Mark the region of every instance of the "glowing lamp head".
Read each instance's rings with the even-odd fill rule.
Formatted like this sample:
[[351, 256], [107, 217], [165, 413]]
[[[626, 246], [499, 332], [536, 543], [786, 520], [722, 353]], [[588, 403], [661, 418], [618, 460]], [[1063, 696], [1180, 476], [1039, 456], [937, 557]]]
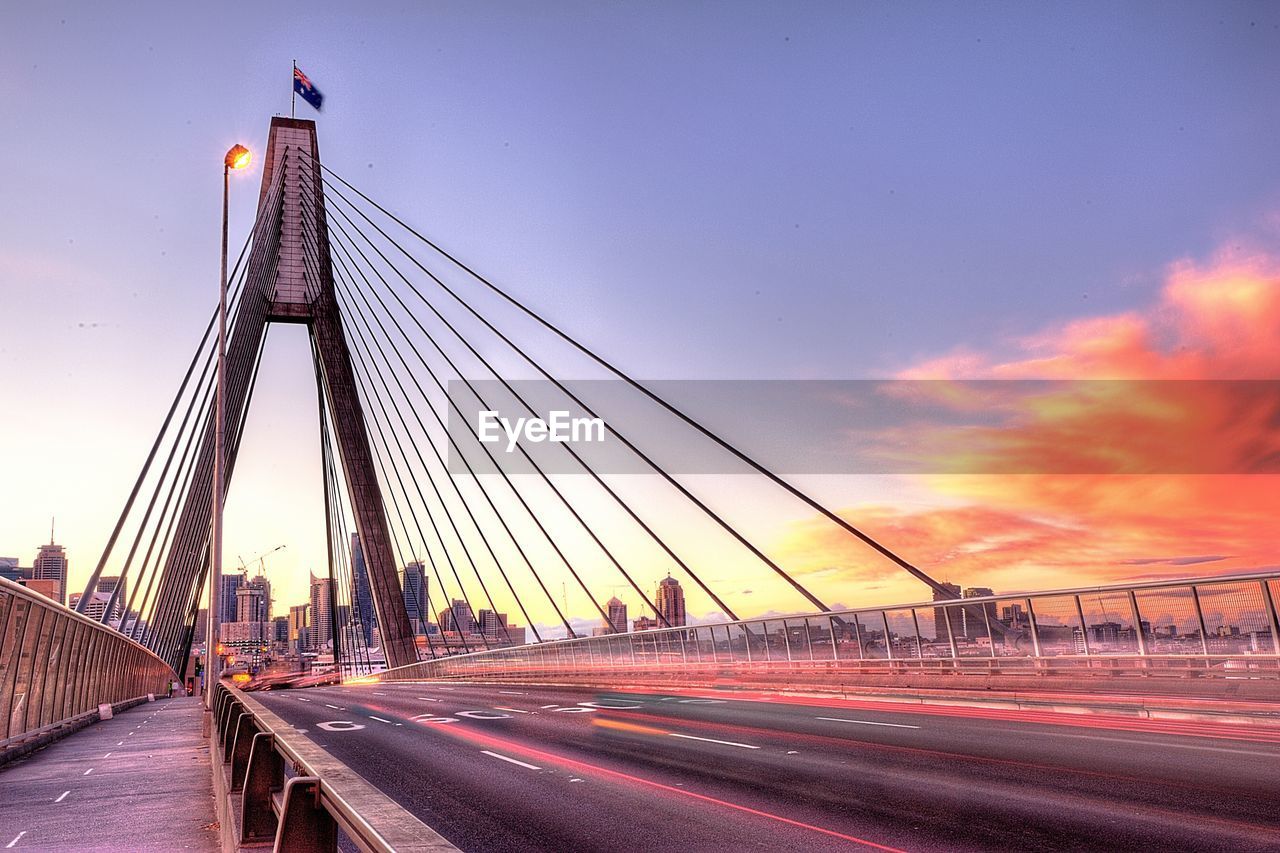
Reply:
[[250, 164], [252, 156], [250, 150], [239, 144], [235, 144], [227, 153], [224, 162], [227, 168], [233, 170], [237, 170], [245, 168]]

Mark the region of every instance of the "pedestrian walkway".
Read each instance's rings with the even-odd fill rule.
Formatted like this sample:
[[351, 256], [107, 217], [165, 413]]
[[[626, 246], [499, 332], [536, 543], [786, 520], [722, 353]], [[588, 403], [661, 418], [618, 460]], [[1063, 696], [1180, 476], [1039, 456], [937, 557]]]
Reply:
[[215, 823], [208, 741], [201, 737], [202, 702], [197, 696], [142, 704], [75, 733], [0, 770], [0, 850], [88, 850], [103, 851], [218, 850], [218, 835]]

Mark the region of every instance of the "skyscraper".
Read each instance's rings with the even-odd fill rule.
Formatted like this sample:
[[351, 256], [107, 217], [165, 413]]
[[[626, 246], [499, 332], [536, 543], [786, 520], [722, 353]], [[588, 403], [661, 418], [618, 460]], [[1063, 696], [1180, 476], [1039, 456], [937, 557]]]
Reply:
[[659, 612], [666, 621], [666, 625], [673, 627], [683, 626], [687, 624], [685, 602], [683, 590], [679, 582], [669, 575], [659, 582], [656, 602]]
[[[376, 616], [368, 572], [360, 542], [358, 531], [351, 534], [352, 598], [354, 603], [356, 619], [358, 619], [366, 646], [371, 643], [373, 630], [376, 625]], [[410, 622], [412, 627], [413, 622], [411, 617]]]
[[309, 635], [312, 647], [319, 648], [332, 641], [333, 631], [332, 581], [327, 578], [317, 578], [312, 574], [310, 588], [310, 602]]
[[477, 628], [476, 621], [470, 606], [465, 599], [454, 599], [448, 609], [440, 612], [438, 623], [442, 631], [451, 631], [463, 634], [475, 634]]
[[[947, 625], [946, 608], [936, 607], [934, 611], [934, 638], [939, 641], [946, 641], [949, 637]], [[933, 595], [933, 601], [943, 601], [961, 598], [961, 588], [958, 584], [944, 583], [942, 585], [946, 592], [934, 590]], [[955, 628], [958, 634], [960, 626], [956, 624]]]
[[115, 595], [116, 600], [115, 604], [111, 609], [111, 614], [108, 618], [108, 623], [119, 620], [127, 604], [127, 581], [123, 580], [118, 576], [101, 576], [97, 588], [97, 593], [102, 593], [106, 595], [108, 601], [119, 585], [119, 593]]
[[308, 635], [308, 616], [309, 604], [290, 606], [288, 621], [288, 636], [289, 650], [294, 653], [299, 653], [310, 647], [310, 639]]
[[[954, 620], [958, 612], [963, 626], [958, 633], [969, 639], [975, 639], [987, 636], [988, 629], [987, 622], [997, 623], [996, 602], [988, 602], [982, 605], [978, 613], [972, 613], [974, 609], [979, 609], [978, 605], [974, 605], [969, 608], [959, 608], [953, 612], [953, 627], [955, 627]], [[994, 595], [992, 588], [971, 587], [963, 590], [963, 598], [969, 598], [988, 597]], [[981, 611], [985, 611], [985, 620]]]
[[37, 580], [54, 580], [57, 584], [57, 594], [54, 598], [61, 604], [66, 604], [68, 561], [63, 546], [54, 544], [51, 530], [51, 539], [50, 544], [40, 546], [38, 553], [33, 563], [30, 577]]
[[247, 582], [247, 575], [231, 573], [222, 575], [220, 579], [221, 585], [218, 614], [220, 622], [236, 621], [238, 616], [237, 592], [241, 584]]
[[600, 627], [593, 632], [597, 636], [619, 633], [626, 633], [628, 629], [628, 618], [627, 605], [616, 597], [612, 597], [605, 605], [607, 618], [602, 621]]
[[407, 564], [404, 568], [403, 583], [402, 587], [405, 606], [409, 622], [415, 634], [427, 634], [425, 623], [428, 617], [427, 600], [427, 580], [423, 563], [419, 561], [414, 561]]

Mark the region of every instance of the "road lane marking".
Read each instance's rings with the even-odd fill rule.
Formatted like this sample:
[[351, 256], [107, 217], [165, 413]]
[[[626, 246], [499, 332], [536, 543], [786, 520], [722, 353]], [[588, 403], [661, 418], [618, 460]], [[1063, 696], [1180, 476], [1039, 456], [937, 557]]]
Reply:
[[60, 803], [70, 794], [70, 790], [66, 790], [61, 795], [54, 800], [55, 803]]
[[6, 845], [6, 848], [13, 848], [17, 843], [27, 832], [25, 830], [20, 832], [17, 836]]
[[376, 716], [372, 715], [368, 715], [370, 719], [373, 719], [382, 722], [390, 724], [392, 723], [392, 721]]
[[340, 710], [339, 706], [334, 705], [326, 703], [326, 707], [336, 710]]
[[425, 697], [420, 696], [418, 697], [414, 697], [420, 700], [434, 702], [439, 702], [444, 701], [437, 698]]
[[527, 695], [523, 692], [509, 691], [498, 691], [499, 694], [512, 695]]
[[754, 749], [758, 749], [761, 747], [752, 745], [735, 742], [726, 741], [678, 733], [667, 733], [673, 737], [706, 742], [743, 748]]
[[310, 702], [311, 700], [305, 698], [299, 697], [297, 697], [299, 702], [300, 701], [305, 702]]
[[548, 709], [560, 707], [556, 704], [547, 704], [549, 705], [544, 705], [540, 707], [543, 709]]
[[438, 689], [446, 691], [452, 691], [456, 688], [446, 687], [439, 687]]
[[107, 757], [108, 759], [113, 753], [111, 752], [109, 752], [104, 755], [104, 761]]
[[127, 736], [133, 736], [134, 734], [134, 732], [129, 732]]
[[815, 718], [819, 720], [832, 721], [849, 723], [866, 725], [912, 729], [920, 729], [920, 726], [861, 720], [856, 720], [840, 718], [820, 717]]
[[117, 746], [121, 746], [123, 745], [123, 741], [121, 741], [117, 743]]
[[86, 776], [91, 774], [92, 773], [94, 768], [88, 768], [82, 775]]
[[487, 750], [481, 750], [482, 753], [501, 760], [532, 770], [538, 771], [542, 769], [541, 767], [524, 762], [498, 753]]
[[494, 706], [494, 710], [514, 712], [514, 713], [527, 714], [531, 712], [524, 710], [504, 707], [498, 706]]

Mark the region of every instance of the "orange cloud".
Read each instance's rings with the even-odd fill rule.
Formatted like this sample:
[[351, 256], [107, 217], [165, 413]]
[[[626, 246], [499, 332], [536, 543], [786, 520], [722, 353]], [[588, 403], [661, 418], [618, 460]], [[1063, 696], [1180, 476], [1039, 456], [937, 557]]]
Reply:
[[[841, 514], [943, 581], [1013, 590], [1112, 582], [1147, 576], [1225, 573], [1280, 563], [1274, 539], [1274, 517], [1280, 506], [1280, 475], [1238, 472], [1276, 471], [1280, 465], [1280, 384], [1255, 386], [1246, 393], [1222, 380], [1276, 380], [1280, 366], [1280, 259], [1258, 254], [1243, 258], [1224, 256], [1205, 266], [1185, 262], [1171, 266], [1158, 300], [1147, 310], [1073, 320], [1014, 341], [1012, 358], [965, 349], [912, 367], [899, 375], [915, 379], [1201, 380], [1194, 383], [1085, 383], [1006, 400], [952, 389], [948, 401], [959, 410], [987, 404], [1008, 415], [999, 426], [966, 431], [961, 449], [939, 429], [911, 428], [887, 438], [894, 448], [937, 458], [940, 471], [995, 471], [993, 475], [953, 474], [926, 480], [946, 507], [908, 512], [880, 506], [849, 509]], [[906, 599], [927, 597], [921, 587], [832, 528], [816, 520], [796, 524], [779, 548], [802, 577], [865, 584]], [[1124, 472], [1181, 471], [1189, 447], [1206, 470], [1223, 474], [1128, 474]]]

